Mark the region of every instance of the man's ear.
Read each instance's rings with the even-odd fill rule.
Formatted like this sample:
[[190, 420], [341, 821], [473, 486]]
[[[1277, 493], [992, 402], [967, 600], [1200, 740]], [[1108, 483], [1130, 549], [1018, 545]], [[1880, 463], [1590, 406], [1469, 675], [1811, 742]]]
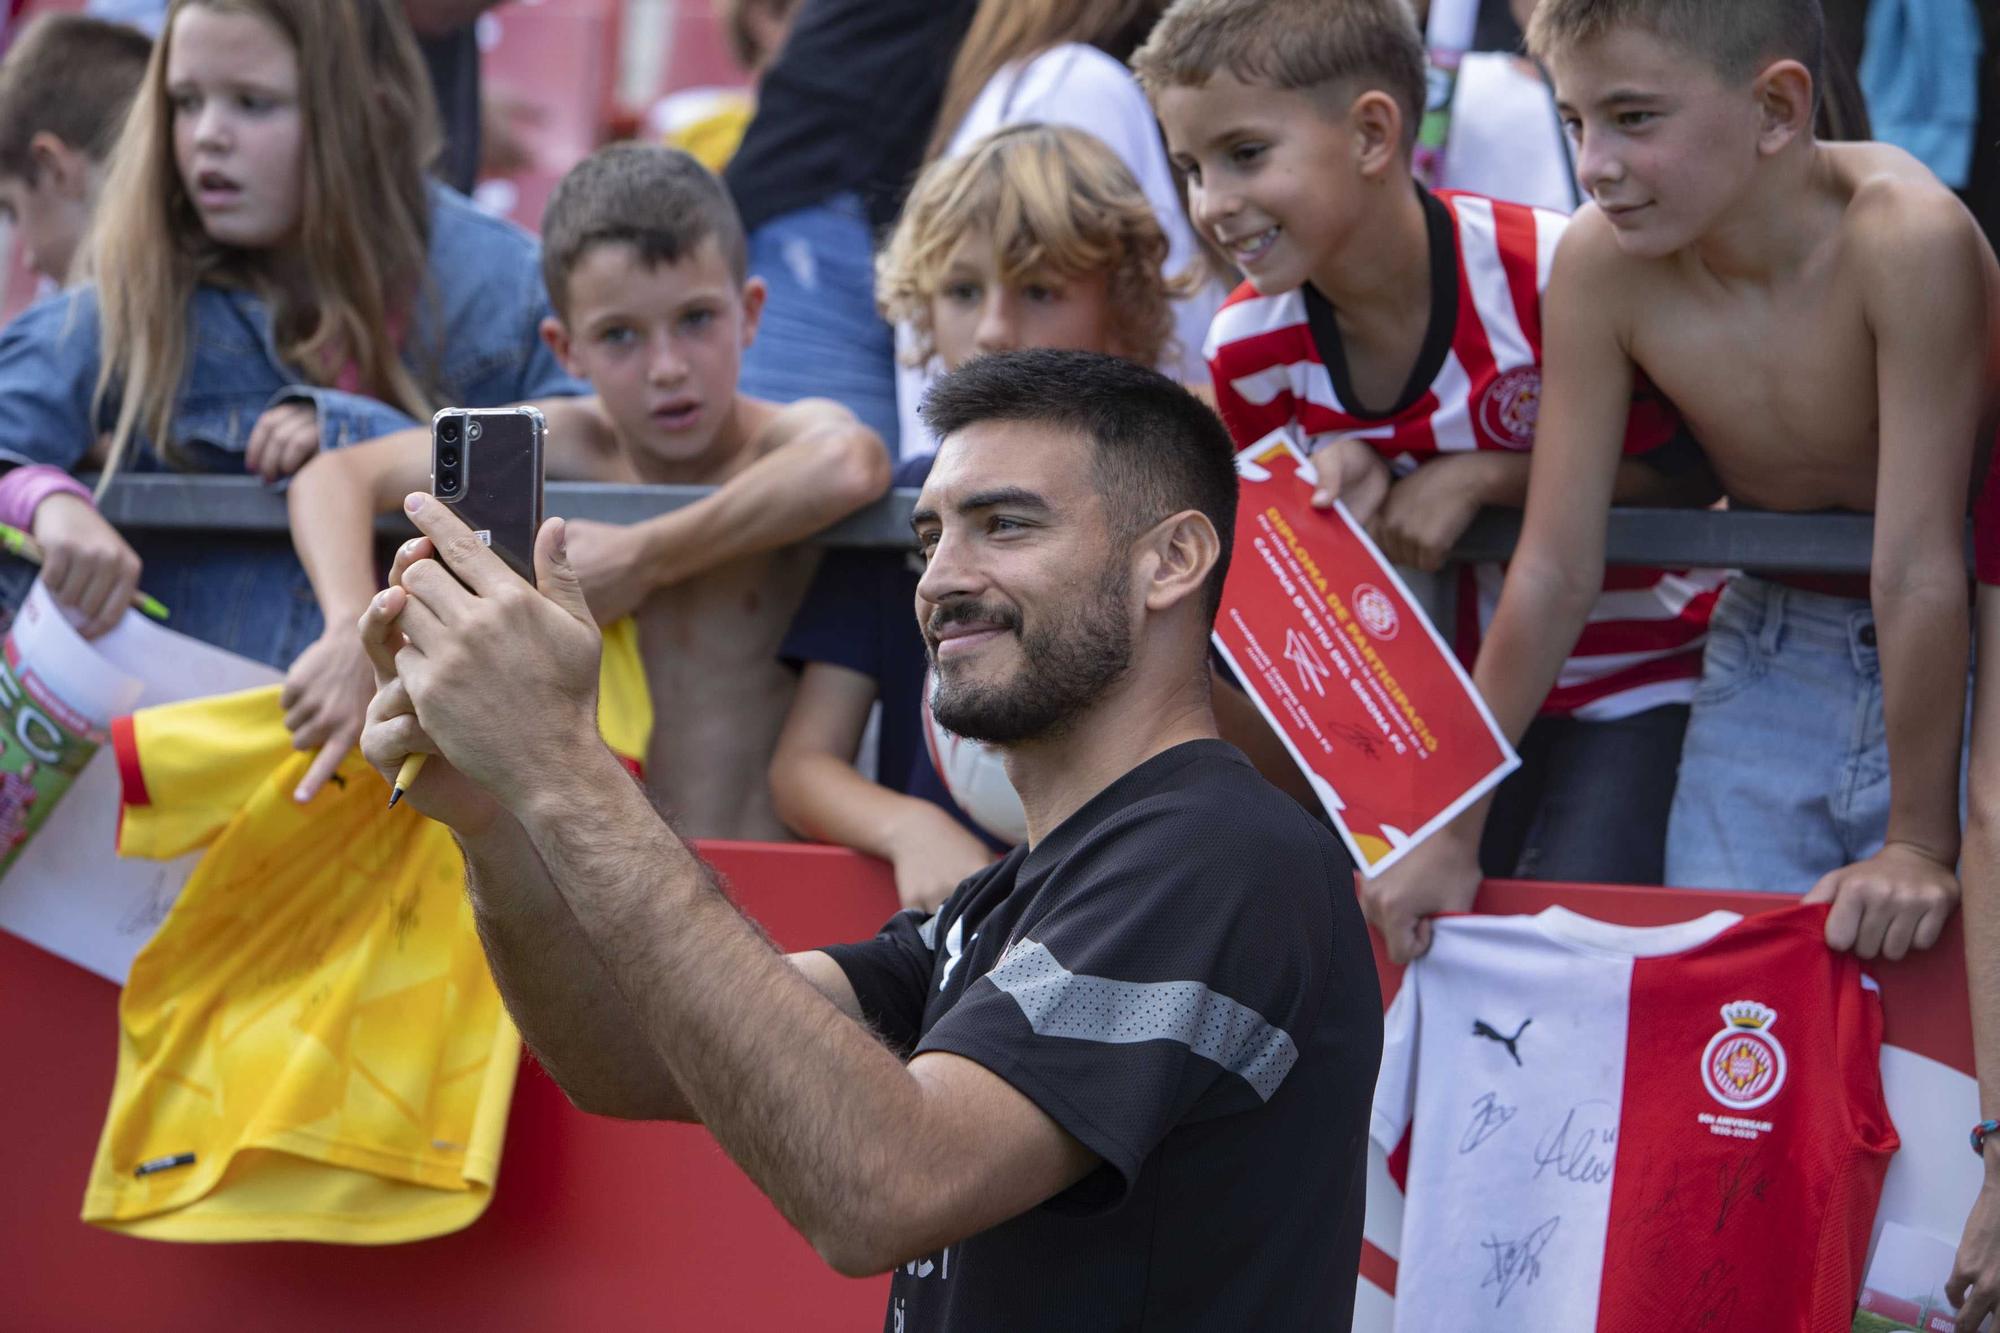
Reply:
[[80, 201], [88, 197], [92, 165], [87, 155], [72, 147], [53, 132], [43, 130], [34, 134], [29, 141], [28, 149], [33, 171], [32, 183], [35, 188], [51, 192], [64, 199]]
[[769, 291], [763, 279], [752, 275], [744, 282], [741, 292], [741, 303], [743, 311], [743, 327], [742, 346], [747, 349], [755, 339]]
[[538, 328], [540, 337], [551, 353], [569, 374], [578, 378], [585, 378], [571, 361], [572, 340], [565, 324], [553, 315], [542, 318]]
[[1162, 613], [1190, 598], [1202, 595], [1208, 578], [1221, 555], [1219, 538], [1213, 523], [1198, 510], [1186, 510], [1160, 522], [1140, 539], [1143, 560], [1145, 605], [1149, 612]]
[[1372, 183], [1384, 183], [1391, 180], [1404, 151], [1405, 130], [1403, 109], [1391, 95], [1378, 89], [1368, 89], [1358, 95], [1347, 110], [1352, 131], [1356, 165], [1360, 175]]
[[1801, 62], [1787, 59], [1773, 62], [1756, 77], [1753, 88], [1759, 114], [1759, 150], [1766, 155], [1775, 154], [1812, 128], [1814, 104], [1814, 86], [1811, 74]]

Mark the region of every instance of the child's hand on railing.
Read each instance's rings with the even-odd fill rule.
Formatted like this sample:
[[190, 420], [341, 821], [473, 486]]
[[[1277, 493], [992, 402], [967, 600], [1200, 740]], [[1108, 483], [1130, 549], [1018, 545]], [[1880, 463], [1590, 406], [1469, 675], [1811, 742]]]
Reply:
[[1487, 457], [1475, 453], [1431, 459], [1391, 487], [1370, 531], [1390, 561], [1426, 572], [1436, 572], [1448, 561], [1453, 546], [1469, 527], [1482, 505], [1489, 503]]
[[1318, 486], [1309, 501], [1314, 508], [1330, 509], [1336, 500], [1343, 502], [1356, 522], [1367, 528], [1390, 489], [1391, 475], [1387, 463], [1368, 441], [1352, 437], [1343, 437], [1316, 444], [1309, 456], [1318, 477]]
[[321, 446], [321, 432], [316, 409], [311, 403], [287, 402], [267, 409], [254, 424], [246, 448], [245, 467], [268, 483], [291, 476], [316, 454]]

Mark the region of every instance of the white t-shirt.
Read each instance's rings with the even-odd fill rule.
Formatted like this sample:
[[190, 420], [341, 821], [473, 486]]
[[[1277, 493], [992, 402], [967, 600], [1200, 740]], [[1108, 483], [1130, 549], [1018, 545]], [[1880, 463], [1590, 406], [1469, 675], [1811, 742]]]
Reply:
[[1395, 1292], [1398, 1333], [1483, 1329], [1626, 1333], [1705, 1328], [1811, 1333], [1848, 1325], [1890, 1154], [1900, 1145], [1881, 1089], [1881, 997], [1855, 956], [1826, 949], [1824, 905], [1789, 908], [1746, 919], [1721, 911], [1670, 926], [1623, 927], [1552, 907], [1535, 916], [1439, 918], [1430, 951], [1407, 970], [1388, 1014], [1371, 1131], [1406, 1190]]
[[[1106, 53], [1084, 44], [1063, 44], [999, 72], [983, 88], [950, 140], [944, 156], [956, 156], [985, 134], [1008, 125], [1034, 121], [1086, 130], [1103, 140], [1127, 166], [1151, 204], [1169, 241], [1166, 274], [1177, 275], [1199, 262], [1200, 252], [1180, 200], [1152, 110], [1130, 70]], [[1184, 383], [1205, 384], [1208, 374], [1201, 354], [1209, 322], [1227, 292], [1211, 281], [1190, 297], [1176, 302], [1174, 337], [1177, 343], [1159, 369]], [[941, 368], [935, 360], [927, 367], [898, 366], [898, 400], [901, 429], [900, 455], [905, 458], [934, 451], [936, 443], [916, 412], [923, 393]], [[909, 331], [899, 328], [899, 345]]]
[[1512, 56], [1499, 52], [1468, 53], [1461, 62], [1453, 94], [1452, 115], [1440, 183], [1442, 188], [1456, 189], [1569, 214], [1580, 202], [1553, 97], [1542, 79]]

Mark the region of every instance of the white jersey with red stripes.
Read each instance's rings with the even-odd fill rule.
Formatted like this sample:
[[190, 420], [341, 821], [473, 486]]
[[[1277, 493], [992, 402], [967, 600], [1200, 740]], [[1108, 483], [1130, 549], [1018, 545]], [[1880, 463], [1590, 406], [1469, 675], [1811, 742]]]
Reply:
[[1880, 995], [1852, 955], [1830, 952], [1822, 938], [1827, 908], [1815, 904], [1745, 919], [1723, 911], [1669, 927], [1612, 926], [1554, 906], [1535, 916], [1440, 918], [1430, 952], [1408, 970], [1390, 1012], [1371, 1130], [1407, 1191], [1395, 1289], [1397, 1330], [1546, 1329], [1570, 1333], [1722, 1328], [1805, 1333], [1848, 1328], [1888, 1159], [1899, 1145], [1880, 1087]]
[[[1432, 236], [1433, 314], [1419, 362], [1397, 403], [1367, 408], [1354, 398], [1333, 308], [1310, 286], [1268, 296], [1242, 285], [1215, 316], [1205, 348], [1220, 411], [1239, 447], [1292, 425], [1310, 446], [1328, 437], [1367, 439], [1400, 477], [1440, 454], [1486, 449], [1524, 451], [1533, 443], [1541, 386], [1541, 300], [1558, 240], [1569, 219], [1557, 213], [1450, 191], [1424, 195]], [[1615, 568], [1542, 712], [1601, 721], [1692, 699], [1708, 618], [1723, 579], [1722, 572]], [[1461, 586], [1459, 651], [1470, 658], [1497, 605], [1501, 567], [1475, 567]], [[1628, 455], [1649, 452], [1672, 439], [1680, 427], [1674, 411], [1647, 386], [1634, 399], [1623, 444]]]

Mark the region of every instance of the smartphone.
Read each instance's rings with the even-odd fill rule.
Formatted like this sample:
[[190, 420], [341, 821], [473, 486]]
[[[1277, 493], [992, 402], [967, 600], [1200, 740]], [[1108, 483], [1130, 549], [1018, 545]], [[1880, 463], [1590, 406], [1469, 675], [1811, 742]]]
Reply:
[[496, 409], [445, 408], [433, 415], [431, 493], [450, 508], [514, 570], [533, 583], [533, 547], [543, 516], [543, 465], [546, 424], [542, 413], [531, 405]]

